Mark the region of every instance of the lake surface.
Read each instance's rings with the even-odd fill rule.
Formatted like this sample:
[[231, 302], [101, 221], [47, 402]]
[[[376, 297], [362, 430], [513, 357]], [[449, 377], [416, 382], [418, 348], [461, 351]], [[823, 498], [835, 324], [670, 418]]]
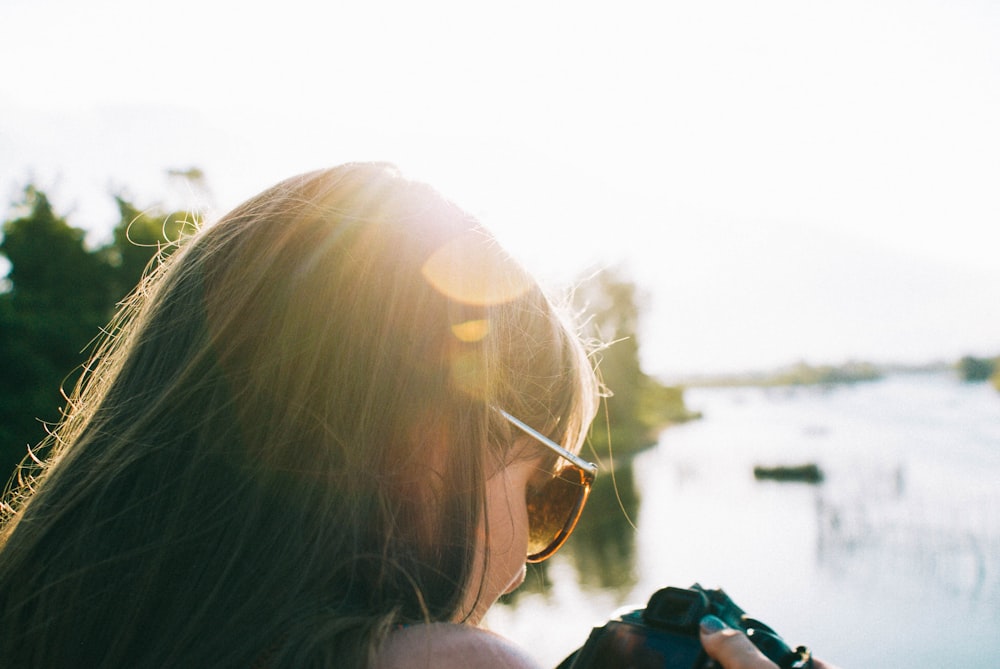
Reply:
[[[488, 625], [528, 648], [546, 666], [554, 666], [621, 606], [643, 604], [656, 589], [667, 585], [721, 587], [747, 612], [769, 624], [790, 643], [807, 643], [817, 655], [848, 668], [885, 667], [995, 667], [1000, 657], [1000, 393], [987, 384], [964, 384], [947, 374], [896, 375], [877, 382], [831, 388], [763, 389], [691, 389], [686, 396], [689, 408], [704, 412], [704, 419], [665, 430], [658, 445], [619, 466], [614, 478], [604, 471], [576, 533], [558, 555], [530, 573], [523, 589], [489, 614]], [[817, 462], [825, 476], [819, 485], [755, 480], [753, 465], [797, 464]]]

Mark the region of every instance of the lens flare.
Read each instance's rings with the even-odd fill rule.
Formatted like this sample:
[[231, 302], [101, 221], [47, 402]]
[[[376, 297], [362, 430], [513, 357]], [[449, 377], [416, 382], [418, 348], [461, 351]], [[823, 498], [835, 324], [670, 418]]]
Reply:
[[421, 271], [425, 279], [437, 290], [450, 299], [470, 305], [488, 306], [512, 301], [530, 289], [531, 281], [527, 274], [503, 252], [495, 242], [474, 230], [449, 241], [437, 249], [424, 264]]
[[451, 329], [454, 336], [462, 342], [471, 343], [483, 340], [488, 336], [490, 328], [489, 320], [479, 319], [477, 320], [471, 320], [452, 325]]

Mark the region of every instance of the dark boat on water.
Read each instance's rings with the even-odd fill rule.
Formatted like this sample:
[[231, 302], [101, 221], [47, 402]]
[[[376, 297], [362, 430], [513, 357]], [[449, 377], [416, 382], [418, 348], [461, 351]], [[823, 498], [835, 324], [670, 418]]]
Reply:
[[822, 482], [823, 474], [818, 465], [813, 463], [798, 465], [792, 465], [764, 466], [758, 465], [754, 467], [754, 475], [757, 480], [772, 480], [782, 482], [802, 482], [814, 484]]

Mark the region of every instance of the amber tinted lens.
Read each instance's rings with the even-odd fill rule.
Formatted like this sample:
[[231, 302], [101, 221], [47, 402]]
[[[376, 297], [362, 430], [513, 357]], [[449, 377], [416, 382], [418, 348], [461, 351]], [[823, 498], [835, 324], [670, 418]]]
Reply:
[[573, 465], [567, 465], [540, 486], [529, 489], [527, 496], [527, 505], [529, 524], [528, 562], [540, 562], [553, 554], [562, 544], [572, 531], [580, 515], [589, 492], [592, 478], [587, 473]]

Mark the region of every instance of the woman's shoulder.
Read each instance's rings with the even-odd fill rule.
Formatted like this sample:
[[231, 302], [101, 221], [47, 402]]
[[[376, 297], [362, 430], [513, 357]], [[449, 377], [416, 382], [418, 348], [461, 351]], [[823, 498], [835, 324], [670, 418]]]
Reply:
[[407, 669], [428, 667], [451, 669], [474, 667], [486, 669], [539, 669], [539, 665], [524, 651], [504, 637], [483, 629], [469, 625], [440, 623], [433, 623], [405, 628], [392, 633], [385, 642], [375, 665], [377, 669]]

